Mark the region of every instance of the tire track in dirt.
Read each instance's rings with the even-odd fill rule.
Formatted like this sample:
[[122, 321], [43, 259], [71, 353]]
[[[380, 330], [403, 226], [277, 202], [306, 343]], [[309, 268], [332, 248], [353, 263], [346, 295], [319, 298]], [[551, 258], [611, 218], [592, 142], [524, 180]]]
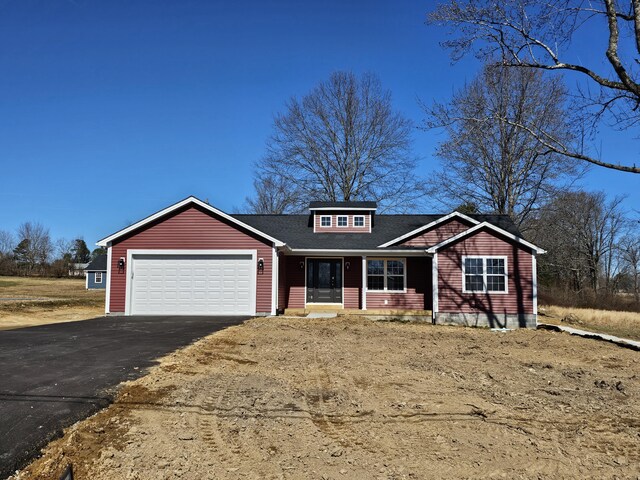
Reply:
[[[307, 405], [307, 410], [314, 425], [321, 431], [344, 448], [357, 448], [363, 450], [372, 455], [378, 454], [381, 450], [374, 444], [369, 436], [355, 431], [354, 427], [356, 423], [347, 415], [342, 415], [335, 413], [339, 405], [331, 400], [336, 398], [337, 394], [333, 389], [329, 373], [321, 364], [316, 355], [315, 362], [315, 370], [320, 373], [312, 376], [316, 391], [305, 392], [305, 398]], [[334, 403], [333, 413], [329, 407], [330, 403]]]

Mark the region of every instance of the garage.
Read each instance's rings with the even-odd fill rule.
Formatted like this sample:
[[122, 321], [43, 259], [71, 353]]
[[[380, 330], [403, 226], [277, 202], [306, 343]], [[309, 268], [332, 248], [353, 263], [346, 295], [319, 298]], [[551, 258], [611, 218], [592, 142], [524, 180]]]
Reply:
[[129, 251], [130, 278], [127, 287], [129, 314], [136, 315], [221, 315], [250, 315], [255, 313], [256, 285], [255, 252], [196, 252], [190, 251], [174, 252], [151, 252]]

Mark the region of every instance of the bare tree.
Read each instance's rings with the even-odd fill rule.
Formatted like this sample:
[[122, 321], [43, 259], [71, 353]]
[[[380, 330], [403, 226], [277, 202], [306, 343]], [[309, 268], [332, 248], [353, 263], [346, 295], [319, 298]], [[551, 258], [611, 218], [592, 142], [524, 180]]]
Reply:
[[[544, 2], [533, 0], [500, 1], [494, 0], [449, 0], [428, 15], [429, 22], [450, 26], [452, 38], [442, 44], [452, 50], [453, 59], [458, 59], [473, 49], [479, 58], [498, 57], [503, 65], [531, 69], [574, 72], [586, 81], [585, 86], [580, 91], [582, 98], [580, 105], [593, 127], [603, 121], [623, 130], [640, 123], [640, 70], [638, 64], [640, 57], [640, 2], [636, 0], [551, 0]], [[608, 39], [605, 55], [606, 63], [597, 69], [591, 68], [586, 63], [569, 61], [566, 57], [573, 35], [588, 25], [599, 27], [607, 33]], [[529, 124], [513, 122], [517, 127], [530, 132], [542, 145], [558, 153], [604, 167], [627, 172], [640, 173], [635, 159], [603, 161], [567, 143], [551, 131], [538, 131]]]
[[261, 214], [277, 214], [290, 213], [295, 210], [298, 205], [296, 201], [297, 196], [291, 185], [286, 178], [280, 177], [273, 175], [262, 175], [254, 180], [254, 186], [255, 192], [253, 197], [246, 197], [246, 203], [244, 210], [252, 213]]
[[42, 267], [46, 264], [53, 250], [52, 244], [48, 228], [37, 222], [25, 222], [18, 227], [17, 234], [19, 241], [18, 245], [14, 251], [18, 257], [18, 261], [24, 266], [27, 274], [33, 273], [34, 269], [39, 266]]
[[15, 247], [15, 241], [14, 237], [11, 232], [4, 230], [0, 230], [0, 256], [5, 256], [10, 255]]
[[620, 246], [621, 258], [625, 274], [630, 278], [631, 287], [636, 302], [640, 302], [640, 239], [637, 234], [631, 234], [622, 239]]
[[[365, 74], [358, 78], [352, 73], [336, 72], [301, 99], [293, 98], [286, 103], [286, 113], [276, 115], [274, 122], [274, 131], [268, 142], [266, 155], [257, 165], [258, 187], [275, 184], [276, 196], [287, 198], [288, 210], [302, 211], [311, 200], [341, 201], [372, 200], [379, 202], [382, 210], [400, 210], [409, 206], [420, 194], [415, 174], [415, 161], [411, 154], [411, 122], [392, 109], [390, 92], [383, 89], [377, 77], [372, 74]], [[262, 200], [258, 198], [254, 203], [261, 209]], [[287, 194], [277, 193], [282, 186]]]
[[443, 128], [448, 138], [438, 146], [437, 154], [441, 160], [442, 169], [429, 181], [431, 197], [439, 199], [451, 208], [462, 203], [472, 204], [481, 211], [507, 214], [522, 228], [532, 212], [549, 199], [559, 186], [574, 179], [578, 174], [577, 161], [560, 155], [543, 146], [528, 132], [513, 125], [526, 122], [538, 131], [552, 131], [566, 142], [571, 142], [574, 137], [564, 109], [566, 91], [559, 79], [545, 79], [540, 72], [529, 70], [515, 70], [488, 64], [477, 78], [457, 92], [449, 103], [425, 107], [428, 116], [426, 128]]
[[533, 240], [548, 250], [548, 254], [541, 258], [541, 265], [548, 275], [579, 291], [588, 286], [597, 295], [600, 291], [603, 278], [605, 290], [611, 294], [614, 285], [612, 281], [615, 275], [615, 259], [617, 246], [624, 231], [625, 220], [621, 207], [622, 197], [617, 197], [609, 201], [603, 192], [565, 192], [559, 195], [541, 209], [538, 223], [532, 231]]

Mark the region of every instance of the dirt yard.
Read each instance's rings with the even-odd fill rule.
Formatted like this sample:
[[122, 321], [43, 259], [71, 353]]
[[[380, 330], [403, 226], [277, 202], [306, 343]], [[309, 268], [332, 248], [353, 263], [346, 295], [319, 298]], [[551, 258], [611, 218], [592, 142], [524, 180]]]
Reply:
[[53, 323], [88, 319], [103, 315], [105, 290], [85, 290], [85, 280], [80, 278], [64, 278], [60, 279], [31, 277], [10, 277], [0, 276], [0, 330]]
[[113, 406], [67, 430], [64, 437], [50, 444], [43, 456], [13, 479], [56, 479], [66, 464], [72, 462], [77, 479], [413, 479], [436, 478], [636, 478], [640, 472], [640, 353], [607, 343], [546, 331], [493, 332], [489, 330], [419, 324], [377, 323], [357, 318], [317, 319], [255, 319], [206, 338], [161, 360], [149, 375], [126, 385]]

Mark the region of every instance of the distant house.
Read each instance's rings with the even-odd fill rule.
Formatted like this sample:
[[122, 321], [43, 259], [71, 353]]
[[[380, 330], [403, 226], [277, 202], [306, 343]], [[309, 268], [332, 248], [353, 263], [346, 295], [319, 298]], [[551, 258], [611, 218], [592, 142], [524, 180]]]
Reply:
[[365, 311], [370, 314], [411, 314], [417, 311], [431, 315], [433, 323], [453, 323], [499, 327], [535, 327], [537, 318], [536, 257], [545, 251], [526, 241], [507, 215], [465, 215], [456, 211], [446, 215], [378, 215], [375, 202], [311, 202], [308, 215], [229, 215], [194, 197], [189, 197], [101, 240], [97, 244], [108, 249], [108, 262], [100, 264], [106, 280], [106, 312], [118, 314], [249, 315], [305, 312], [316, 309], [350, 312]]
[[86, 269], [89, 264], [90, 263], [70, 263], [69, 268], [68, 275], [76, 277], [81, 276], [85, 276]]
[[107, 254], [99, 255], [85, 267], [86, 281], [86, 289], [106, 289], [107, 256]]

